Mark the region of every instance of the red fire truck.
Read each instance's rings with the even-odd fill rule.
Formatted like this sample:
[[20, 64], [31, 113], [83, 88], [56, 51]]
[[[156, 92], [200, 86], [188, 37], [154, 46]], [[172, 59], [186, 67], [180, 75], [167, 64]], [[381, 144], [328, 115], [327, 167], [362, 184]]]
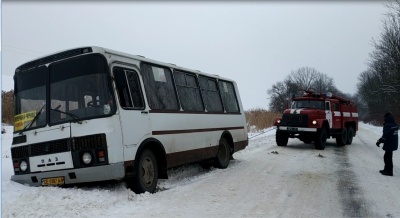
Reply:
[[323, 150], [326, 144], [326, 140], [332, 137], [336, 139], [337, 145], [342, 146], [352, 143], [353, 137], [355, 136], [358, 129], [358, 119], [357, 106], [349, 100], [329, 93], [325, 94], [316, 94], [312, 91], [306, 91], [302, 97], [293, 97], [291, 108], [285, 110], [282, 117], [274, 119], [274, 125], [277, 126], [276, 133], [276, 142], [278, 146], [286, 146], [289, 138], [298, 138], [305, 143], [314, 143], [316, 149]]

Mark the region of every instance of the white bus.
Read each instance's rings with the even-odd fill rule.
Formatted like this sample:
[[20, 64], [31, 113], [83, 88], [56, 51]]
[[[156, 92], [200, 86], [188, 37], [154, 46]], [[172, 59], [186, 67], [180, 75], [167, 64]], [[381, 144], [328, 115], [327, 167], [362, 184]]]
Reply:
[[168, 179], [167, 169], [188, 163], [210, 161], [218, 168], [226, 168], [234, 152], [244, 149], [248, 145], [247, 127], [243, 109], [236, 83], [229, 79], [156, 61], [135, 55], [131, 55], [99, 47], [84, 47], [60, 52], [31, 61], [18, 67], [14, 75], [15, 85], [14, 94], [15, 120], [13, 141], [11, 149], [14, 172], [11, 180], [33, 186], [61, 185], [110, 180], [120, 180], [125, 179], [127, 186], [137, 193], [152, 192], [156, 190], [158, 179]]

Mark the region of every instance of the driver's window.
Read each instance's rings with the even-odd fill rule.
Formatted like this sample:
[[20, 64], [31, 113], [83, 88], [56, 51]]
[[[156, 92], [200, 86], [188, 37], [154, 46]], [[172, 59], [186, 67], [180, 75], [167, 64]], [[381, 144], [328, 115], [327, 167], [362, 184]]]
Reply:
[[325, 110], [330, 110], [330, 102], [325, 102]]
[[113, 71], [119, 99], [121, 107], [125, 109], [144, 109], [144, 104], [139, 78], [136, 72], [117, 67], [115, 67]]

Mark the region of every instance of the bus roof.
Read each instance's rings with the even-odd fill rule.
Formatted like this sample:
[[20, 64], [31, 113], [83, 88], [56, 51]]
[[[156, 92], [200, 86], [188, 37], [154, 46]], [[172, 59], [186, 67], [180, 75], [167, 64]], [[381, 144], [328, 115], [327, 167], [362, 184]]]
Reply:
[[218, 75], [213, 74], [209, 74], [198, 70], [195, 70], [175, 65], [176, 64], [167, 63], [150, 59], [140, 55], [134, 55], [118, 51], [97, 46], [88, 46], [84, 47], [80, 47], [61, 51], [57, 52], [44, 56], [34, 59], [23, 64], [17, 67], [15, 74], [43, 65], [57, 61], [66, 59], [77, 56], [82, 55], [89, 53], [100, 53], [106, 55], [106, 54], [115, 55], [127, 58], [146, 62], [164, 66], [175, 69], [194, 73], [211, 77], [225, 80], [235, 82], [231, 79], [225, 78]]

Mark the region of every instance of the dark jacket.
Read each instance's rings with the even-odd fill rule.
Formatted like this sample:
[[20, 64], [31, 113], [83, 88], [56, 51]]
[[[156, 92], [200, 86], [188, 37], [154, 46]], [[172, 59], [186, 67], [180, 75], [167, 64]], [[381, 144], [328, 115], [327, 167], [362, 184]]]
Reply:
[[398, 131], [399, 127], [395, 121], [393, 115], [390, 113], [386, 113], [384, 117], [383, 136], [378, 140], [380, 143], [384, 143], [383, 150], [388, 151], [394, 151], [398, 149]]

